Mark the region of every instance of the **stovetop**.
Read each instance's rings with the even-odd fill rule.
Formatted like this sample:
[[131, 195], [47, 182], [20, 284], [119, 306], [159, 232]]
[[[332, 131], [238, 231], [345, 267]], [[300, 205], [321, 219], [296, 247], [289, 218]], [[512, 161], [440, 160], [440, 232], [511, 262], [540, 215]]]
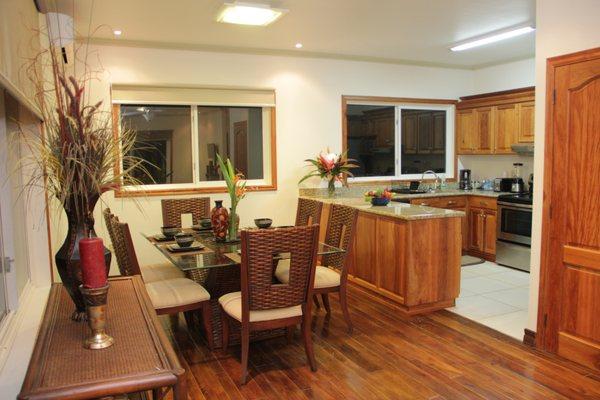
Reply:
[[528, 192], [522, 193], [508, 194], [498, 195], [498, 201], [512, 203], [525, 204], [532, 205], [533, 202], [533, 198], [532, 194]]

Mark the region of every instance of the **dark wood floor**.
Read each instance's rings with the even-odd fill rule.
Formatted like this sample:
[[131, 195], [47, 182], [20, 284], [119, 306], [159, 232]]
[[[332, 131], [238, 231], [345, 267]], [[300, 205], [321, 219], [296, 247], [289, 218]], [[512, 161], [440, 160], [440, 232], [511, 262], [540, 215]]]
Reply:
[[336, 297], [332, 298], [332, 316], [327, 318], [323, 309], [317, 310], [313, 322], [314, 339], [318, 370], [315, 374], [308, 369], [299, 332], [290, 346], [283, 337], [251, 344], [249, 382], [244, 386], [239, 386], [239, 346], [232, 346], [227, 354], [220, 351], [210, 352], [196, 334], [188, 332], [182, 318], [178, 325], [172, 326], [168, 319], [164, 320], [186, 370], [190, 399], [471, 399], [600, 399], [600, 374], [562, 359], [533, 350], [508, 337], [449, 312], [441, 311], [422, 317], [404, 318], [393, 305], [354, 287], [350, 289], [350, 303], [355, 329], [352, 335], [347, 334]]

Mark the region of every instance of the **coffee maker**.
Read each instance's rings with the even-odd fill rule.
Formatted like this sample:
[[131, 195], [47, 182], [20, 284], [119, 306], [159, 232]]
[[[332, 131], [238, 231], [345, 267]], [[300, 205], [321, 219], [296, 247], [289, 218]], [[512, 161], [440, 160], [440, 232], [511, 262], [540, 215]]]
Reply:
[[469, 169], [461, 169], [459, 172], [460, 179], [459, 180], [459, 189], [462, 190], [472, 190], [471, 177], [471, 170]]

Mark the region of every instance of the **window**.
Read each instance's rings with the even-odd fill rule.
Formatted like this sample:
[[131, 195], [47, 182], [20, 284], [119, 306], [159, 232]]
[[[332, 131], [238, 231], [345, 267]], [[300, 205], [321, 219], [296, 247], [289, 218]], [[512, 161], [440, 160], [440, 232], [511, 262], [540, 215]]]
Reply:
[[121, 129], [133, 129], [136, 133], [136, 141], [130, 153], [147, 161], [145, 170], [132, 171], [134, 175], [143, 185], [122, 187], [117, 195], [140, 195], [173, 193], [214, 192], [225, 191], [225, 185], [217, 163], [217, 154], [231, 159], [236, 169], [247, 177], [249, 190], [276, 190], [275, 151], [273, 146], [275, 133], [274, 118], [274, 92], [257, 90], [162, 88], [113, 86], [114, 117], [121, 120]]
[[454, 100], [393, 99], [387, 98], [343, 96], [343, 102], [345, 125], [344, 138], [349, 157], [357, 160], [359, 167], [353, 171], [354, 176], [353, 180], [396, 179], [419, 179], [425, 171], [431, 170], [448, 178], [454, 178], [455, 161], [454, 152]]

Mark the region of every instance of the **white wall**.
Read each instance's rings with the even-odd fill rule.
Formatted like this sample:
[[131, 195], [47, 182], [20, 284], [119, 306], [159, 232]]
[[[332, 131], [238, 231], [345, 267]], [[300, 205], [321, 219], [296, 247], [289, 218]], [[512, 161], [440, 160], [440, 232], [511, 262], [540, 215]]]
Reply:
[[541, 242], [542, 208], [543, 184], [542, 179], [544, 168], [545, 113], [546, 67], [546, 58], [571, 53], [600, 46], [600, 28], [598, 24], [598, 17], [600, 13], [600, 0], [537, 0], [536, 23], [537, 28], [536, 39], [536, 104], [535, 127], [535, 159], [534, 172], [536, 179], [534, 198], [531, 271], [531, 284], [528, 328], [535, 331], [537, 322], [537, 315]]
[[479, 94], [513, 89], [531, 86], [535, 85], [535, 58], [528, 58], [530, 59], [521, 60], [474, 70], [473, 77], [473, 90], [472, 94]]
[[[342, 94], [428, 98], [456, 98], [472, 92], [472, 71], [465, 70], [318, 59], [215, 53], [175, 50], [96, 46], [97, 54], [105, 70], [105, 79], [95, 85], [92, 96], [109, 101], [109, 83], [152, 84], [216, 85], [267, 88], [275, 88], [277, 99], [277, 160], [279, 189], [275, 192], [251, 192], [239, 205], [242, 226], [250, 224], [255, 217], [272, 217], [277, 225], [292, 223], [298, 195], [298, 181], [305, 172], [303, 160], [314, 155], [329, 146], [333, 152], [341, 150], [341, 98]], [[135, 244], [141, 263], [165, 261], [140, 235], [139, 231], [158, 232], [161, 225], [160, 198], [154, 197], [139, 200], [138, 208], [131, 199], [113, 199], [112, 193], [107, 193], [103, 198], [114, 212], [131, 224]], [[98, 235], [107, 237], [103, 225], [99, 206], [96, 215]], [[55, 243], [62, 241], [64, 234], [55, 230], [53, 236]], [[221, 193], [210, 197], [214, 199], [224, 199]]]

